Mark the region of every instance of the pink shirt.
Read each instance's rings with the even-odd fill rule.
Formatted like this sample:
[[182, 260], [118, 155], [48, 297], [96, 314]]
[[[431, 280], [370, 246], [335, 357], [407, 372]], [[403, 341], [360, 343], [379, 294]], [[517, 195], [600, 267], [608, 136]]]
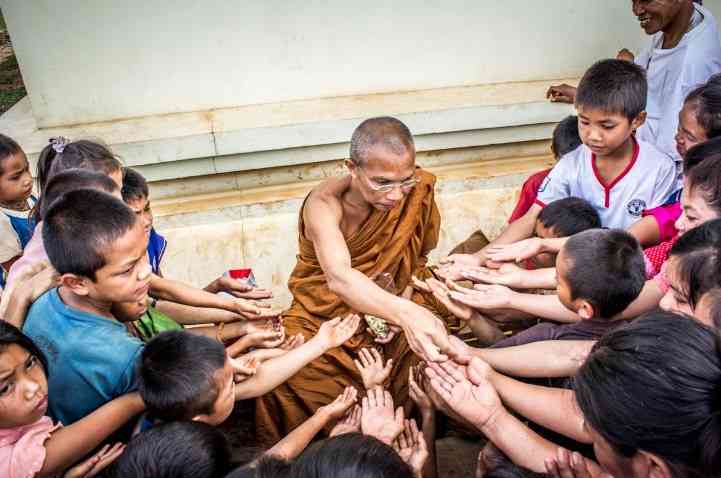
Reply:
[[643, 217], [651, 216], [655, 219], [659, 227], [660, 235], [660, 242], [670, 241], [676, 237], [679, 231], [675, 228], [675, 223], [680, 216], [682, 211], [680, 202], [676, 202], [668, 205], [659, 206], [659, 207], [647, 210], [642, 213]]
[[6, 280], [6, 289], [9, 290], [12, 283], [23, 270], [39, 262], [48, 261], [48, 257], [43, 244], [42, 235], [42, 221], [36, 225], [32, 236], [25, 248], [22, 255], [11, 267]]
[[53, 431], [61, 427], [60, 423], [54, 426], [50, 417], [44, 416], [32, 424], [10, 429], [0, 429], [0, 476], [10, 478], [32, 478], [40, 471], [45, 461], [46, 455], [45, 442]]

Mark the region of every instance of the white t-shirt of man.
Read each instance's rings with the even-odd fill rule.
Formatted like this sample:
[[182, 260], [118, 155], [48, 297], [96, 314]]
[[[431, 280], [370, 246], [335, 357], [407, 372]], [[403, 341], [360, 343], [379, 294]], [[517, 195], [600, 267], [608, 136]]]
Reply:
[[721, 72], [721, 38], [717, 22], [710, 11], [694, 3], [695, 12], [691, 24], [691, 30], [686, 33], [678, 45], [671, 49], [662, 49], [663, 31], [653, 35], [650, 43], [635, 59], [635, 63], [646, 70], [648, 81], [647, 114], [646, 122], [637, 132], [638, 138], [656, 145], [658, 149], [676, 161], [680, 181], [682, 159], [676, 149], [675, 137], [678, 126], [678, 115], [688, 94], [697, 87], [707, 82], [712, 75]]
[[644, 210], [661, 206], [677, 191], [676, 168], [673, 160], [659, 151], [652, 144], [642, 141], [636, 141], [634, 147], [633, 158], [627, 167], [611, 182], [605, 184], [596, 167], [596, 156], [585, 144], [562, 157], [549, 174], [539, 188], [536, 203], [543, 207], [556, 200], [571, 197], [583, 198], [598, 211], [603, 227], [626, 229], [640, 218]]

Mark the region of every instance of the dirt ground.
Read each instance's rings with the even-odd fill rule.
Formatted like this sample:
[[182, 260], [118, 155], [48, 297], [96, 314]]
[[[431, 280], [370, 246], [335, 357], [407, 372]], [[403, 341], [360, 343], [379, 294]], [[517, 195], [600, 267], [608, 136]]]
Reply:
[[26, 95], [26, 92], [20, 71], [7, 30], [7, 28], [0, 12], [0, 115], [6, 111]]

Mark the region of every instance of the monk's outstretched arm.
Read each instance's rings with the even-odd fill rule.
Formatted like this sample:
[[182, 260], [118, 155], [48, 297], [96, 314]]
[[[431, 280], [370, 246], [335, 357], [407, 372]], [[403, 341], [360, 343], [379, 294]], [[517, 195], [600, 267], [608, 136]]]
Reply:
[[340, 227], [343, 212], [341, 204], [336, 200], [326, 198], [312, 193], [303, 210], [303, 215], [307, 236], [314, 244], [316, 255], [327, 280], [329, 289], [336, 294], [350, 307], [356, 311], [380, 317], [403, 328], [411, 348], [425, 359], [435, 361], [446, 358], [440, 354], [448, 354], [455, 356], [456, 352], [449, 342], [443, 323], [428, 310], [410, 301], [386, 292], [374, 283], [369, 277], [352, 267], [351, 256]]

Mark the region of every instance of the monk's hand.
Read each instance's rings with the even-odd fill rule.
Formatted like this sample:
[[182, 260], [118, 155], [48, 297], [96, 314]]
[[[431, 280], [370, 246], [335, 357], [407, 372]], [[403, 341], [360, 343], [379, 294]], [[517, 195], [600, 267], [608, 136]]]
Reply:
[[359, 316], [354, 313], [343, 318], [337, 317], [331, 320], [324, 322], [317, 333], [315, 339], [319, 340], [325, 350], [328, 350], [342, 345], [356, 333], [361, 320]]
[[574, 103], [576, 94], [576, 87], [566, 84], [559, 85], [554, 85], [549, 88], [546, 93], [546, 98], [552, 102], [567, 103], [571, 104]]
[[384, 365], [384, 358], [381, 352], [374, 348], [364, 348], [359, 351], [357, 359], [354, 359], [354, 363], [359, 370], [363, 384], [366, 389], [372, 389], [378, 386], [382, 386], [390, 375], [394, 361], [390, 358]]
[[406, 300], [406, 310], [402, 315], [403, 321], [400, 325], [404, 332], [410, 348], [425, 361], [446, 361], [449, 357], [461, 359], [461, 354], [450, 342], [443, 322], [427, 309]]
[[391, 446], [403, 429], [404, 421], [403, 407], [398, 407], [394, 412], [394, 404], [393, 399], [390, 393], [380, 387], [376, 387], [375, 389], [367, 390], [367, 394], [362, 400], [362, 406], [361, 429], [363, 434], [372, 436]]

